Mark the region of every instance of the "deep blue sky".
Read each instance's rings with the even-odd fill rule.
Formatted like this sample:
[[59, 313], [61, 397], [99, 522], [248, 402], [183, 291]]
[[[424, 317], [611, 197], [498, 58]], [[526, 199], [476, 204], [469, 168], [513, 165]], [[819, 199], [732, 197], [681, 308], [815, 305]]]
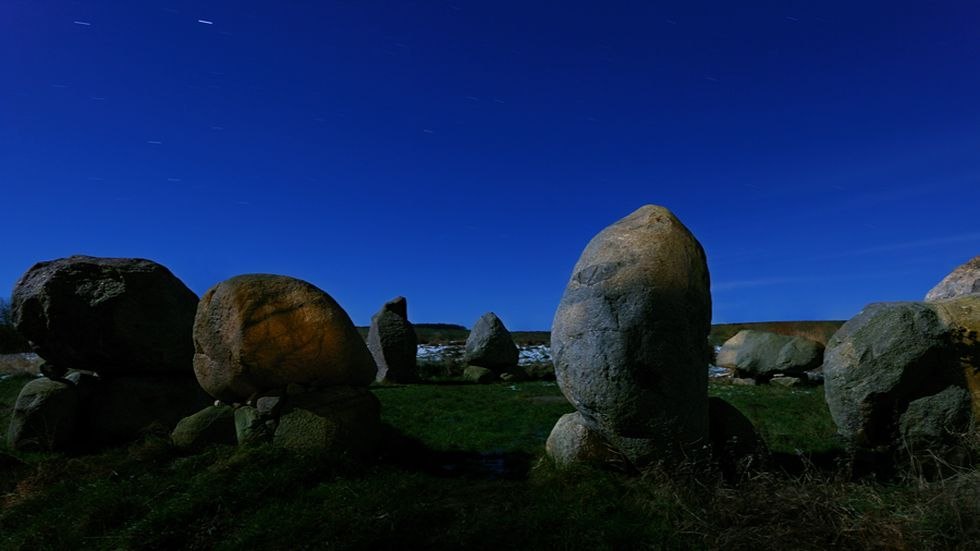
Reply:
[[868, 302], [917, 299], [955, 266], [980, 253], [980, 11], [975, 2], [372, 2], [34, 1], [4, 0], [0, 10], [0, 170], [3, 240], [0, 249], [0, 286], [8, 289], [33, 262], [75, 254], [148, 257], [166, 265], [199, 294], [221, 279], [247, 272], [281, 273], [312, 281], [337, 299], [359, 325], [395, 294], [406, 295], [413, 321], [473, 323], [483, 311], [495, 310], [512, 329], [547, 329], [574, 262], [593, 234], [647, 202], [674, 210], [707, 249], [717, 321], [849, 318]]

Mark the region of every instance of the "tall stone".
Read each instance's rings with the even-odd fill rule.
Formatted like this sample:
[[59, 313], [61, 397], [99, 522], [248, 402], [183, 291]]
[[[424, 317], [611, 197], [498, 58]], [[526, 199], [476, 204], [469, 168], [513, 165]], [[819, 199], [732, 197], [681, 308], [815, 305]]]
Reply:
[[638, 466], [660, 460], [670, 461], [707, 444], [708, 426], [707, 368], [710, 359], [707, 337], [710, 330], [711, 306], [709, 277], [704, 250], [688, 229], [667, 209], [649, 204], [603, 230], [592, 239], [575, 265], [554, 319], [551, 341], [558, 383], [566, 398], [578, 409], [583, 426], [596, 432]]
[[195, 346], [194, 370], [201, 385], [212, 396], [226, 402], [243, 402], [255, 395], [295, 384], [317, 387], [333, 385], [367, 386], [375, 379], [376, 368], [371, 355], [348, 315], [334, 299], [318, 288], [304, 281], [282, 275], [253, 274], [233, 277], [212, 287], [202, 298], [198, 307], [193, 334]]
[[413, 327], [407, 318], [407, 300], [403, 297], [398, 297], [386, 303], [373, 317], [367, 340], [367, 344], [377, 366], [376, 380], [380, 382], [402, 383], [417, 380], [417, 337]]
[[465, 343], [464, 361], [469, 364], [487, 368], [498, 371], [514, 367], [518, 364], [519, 352], [510, 333], [496, 314], [492, 312], [487, 312], [475, 323]]
[[194, 351], [191, 334], [198, 297], [164, 266], [146, 259], [73, 256], [52, 261], [37, 263], [20, 278], [13, 291], [12, 307], [14, 322], [18, 330], [29, 339], [40, 356], [63, 371], [69, 369], [88, 370], [104, 375], [172, 374], [190, 376]]

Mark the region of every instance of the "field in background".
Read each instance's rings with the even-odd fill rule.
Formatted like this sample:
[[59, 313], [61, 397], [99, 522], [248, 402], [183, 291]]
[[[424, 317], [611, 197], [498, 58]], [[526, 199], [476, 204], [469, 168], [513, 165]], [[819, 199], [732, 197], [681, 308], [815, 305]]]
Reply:
[[[742, 329], [750, 329], [773, 332], [781, 334], [802, 336], [825, 344], [830, 337], [845, 321], [833, 320], [829, 321], [797, 321], [753, 322], [712, 325], [709, 341], [718, 347]], [[463, 326], [451, 324], [421, 324], [414, 324], [420, 344], [446, 344], [452, 342], [464, 342], [470, 331]], [[512, 335], [517, 345], [550, 345], [550, 331], [513, 331]], [[365, 339], [368, 333], [369, 327], [358, 327], [358, 330]]]
[[712, 345], [719, 346], [743, 329], [764, 331], [793, 336], [801, 336], [821, 343], [825, 345], [829, 339], [846, 321], [840, 320], [832, 320], [828, 321], [788, 321], [766, 322], [755, 322], [724, 324], [713, 324], [709, 339]]

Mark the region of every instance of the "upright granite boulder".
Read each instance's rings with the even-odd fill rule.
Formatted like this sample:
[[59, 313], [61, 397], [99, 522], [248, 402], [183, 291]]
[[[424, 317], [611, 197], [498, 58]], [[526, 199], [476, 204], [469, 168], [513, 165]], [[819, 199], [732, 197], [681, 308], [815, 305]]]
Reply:
[[824, 364], [826, 401], [839, 432], [849, 444], [852, 452], [900, 459], [908, 456], [908, 451], [937, 450], [970, 430], [971, 421], [969, 392], [971, 375], [975, 385], [979, 353], [976, 340], [980, 296], [967, 296], [940, 304], [911, 302], [870, 304], [842, 327], [829, 341]]
[[510, 333], [494, 312], [487, 312], [474, 325], [465, 343], [464, 361], [469, 364], [499, 371], [515, 367], [519, 358], [519, 352]]
[[925, 295], [925, 301], [937, 301], [974, 293], [980, 293], [980, 256], [976, 256], [954, 270]]
[[765, 331], [743, 330], [725, 342], [717, 355], [715, 363], [719, 366], [734, 369], [737, 377], [750, 377], [757, 380], [767, 381], [778, 375], [797, 377], [804, 375], [806, 371], [817, 368], [822, 364], [824, 348], [820, 343], [798, 336], [787, 336]]
[[581, 417], [555, 426], [551, 441], [595, 441], [577, 434], [566, 437], [554, 432], [583, 428], [593, 431], [634, 464], [640, 466], [661, 460], [671, 462], [708, 445], [707, 373], [710, 356], [707, 337], [710, 330], [711, 306], [709, 277], [704, 250], [688, 229], [668, 209], [648, 204], [602, 231], [591, 240], [575, 266], [553, 321], [551, 340], [558, 385]]
[[403, 383], [418, 380], [417, 365], [417, 337], [413, 327], [407, 318], [407, 300], [403, 297], [398, 297], [386, 303], [373, 317], [367, 340], [367, 344], [377, 366], [376, 380], [380, 382]]
[[102, 258], [86, 256], [73, 256], [52, 261], [36, 263], [20, 279], [13, 290], [12, 307], [14, 322], [19, 332], [28, 338], [39, 355], [60, 368], [92, 371], [102, 375], [173, 374], [190, 374], [194, 351], [191, 333], [198, 301], [197, 296], [166, 268], [150, 260], [127, 258]]
[[304, 281], [282, 275], [253, 274], [233, 277], [212, 287], [201, 299], [194, 324], [193, 336], [195, 345], [194, 370], [202, 387], [215, 398], [229, 403], [242, 402], [267, 391], [284, 388], [291, 383], [316, 387], [333, 385], [366, 386], [375, 380], [376, 368], [372, 356], [347, 313], [327, 293]]

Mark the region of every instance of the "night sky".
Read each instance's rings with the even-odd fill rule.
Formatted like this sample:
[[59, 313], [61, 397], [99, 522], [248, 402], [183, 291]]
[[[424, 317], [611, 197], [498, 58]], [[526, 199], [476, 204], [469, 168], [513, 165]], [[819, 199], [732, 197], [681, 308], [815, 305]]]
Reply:
[[471, 324], [485, 311], [494, 310], [511, 329], [547, 329], [575, 261], [593, 234], [647, 202], [668, 207], [694, 232], [709, 255], [715, 322], [849, 318], [871, 301], [919, 300], [939, 279], [980, 251], [980, 8], [976, 2], [372, 2], [34, 1], [4, 0], [0, 8], [0, 284], [2, 297], [33, 262], [75, 254], [146, 257], [164, 264], [199, 294], [226, 277], [249, 272], [281, 273], [310, 281], [334, 296], [361, 325], [386, 301], [405, 294], [412, 321]]

